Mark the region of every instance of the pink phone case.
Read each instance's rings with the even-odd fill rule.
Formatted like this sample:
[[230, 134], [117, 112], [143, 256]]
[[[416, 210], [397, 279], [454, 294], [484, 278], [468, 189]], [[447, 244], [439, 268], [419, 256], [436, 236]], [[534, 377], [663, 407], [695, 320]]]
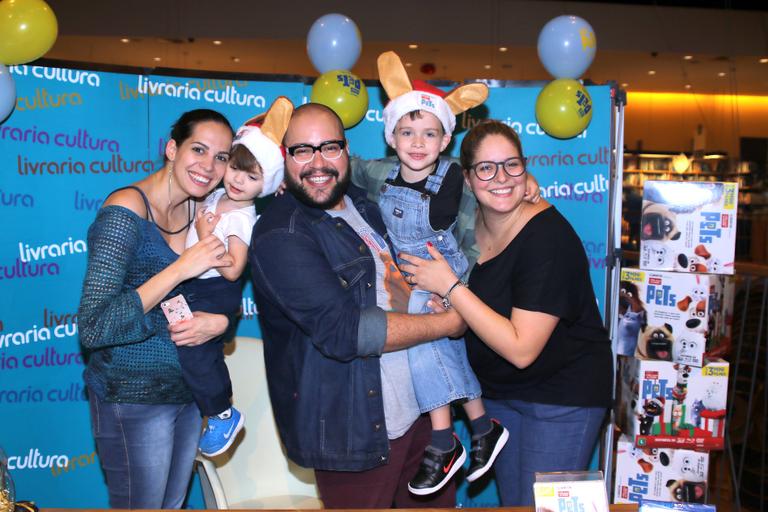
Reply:
[[183, 295], [178, 295], [166, 301], [163, 301], [160, 305], [170, 325], [178, 322], [192, 318], [192, 313]]

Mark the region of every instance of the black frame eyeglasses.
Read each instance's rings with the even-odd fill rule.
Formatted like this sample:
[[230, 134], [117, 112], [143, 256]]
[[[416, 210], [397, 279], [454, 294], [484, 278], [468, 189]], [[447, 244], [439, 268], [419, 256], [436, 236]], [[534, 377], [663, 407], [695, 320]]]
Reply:
[[526, 159], [519, 157], [511, 157], [503, 161], [483, 161], [473, 164], [471, 168], [477, 178], [482, 181], [490, 181], [494, 179], [498, 172], [499, 168], [502, 168], [507, 176], [512, 177], [518, 177], [525, 173], [526, 169]]
[[310, 162], [314, 157], [315, 152], [319, 152], [324, 159], [330, 161], [337, 160], [343, 154], [346, 144], [346, 140], [329, 140], [323, 142], [316, 146], [306, 143], [294, 145], [287, 148], [288, 153], [297, 164], [304, 164]]

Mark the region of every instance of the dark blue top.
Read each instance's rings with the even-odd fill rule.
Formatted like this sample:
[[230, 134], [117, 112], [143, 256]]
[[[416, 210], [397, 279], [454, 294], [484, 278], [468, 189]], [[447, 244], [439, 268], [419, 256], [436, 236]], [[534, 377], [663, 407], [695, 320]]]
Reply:
[[[178, 256], [168, 245], [154, 224], [121, 206], [110, 205], [100, 209], [88, 232], [88, 262], [78, 314], [79, 340], [89, 356], [84, 376], [89, 389], [105, 401], [149, 404], [184, 403], [192, 401], [192, 396], [183, 380], [175, 346], [170, 339], [167, 321], [158, 305], [145, 314], [136, 288], [177, 260]], [[177, 288], [167, 296], [171, 297], [179, 293]]]
[[[380, 358], [386, 337], [386, 313], [376, 305], [376, 273], [374, 259], [367, 245], [345, 221], [299, 202], [290, 194], [283, 194], [271, 203], [255, 226], [249, 252], [256, 302], [263, 334], [267, 377], [276, 423], [289, 458], [303, 466], [326, 470], [360, 471], [387, 463], [389, 448], [381, 391]], [[386, 230], [376, 205], [366, 199], [363, 192], [351, 186], [348, 194], [365, 221], [382, 236], [386, 237]]]

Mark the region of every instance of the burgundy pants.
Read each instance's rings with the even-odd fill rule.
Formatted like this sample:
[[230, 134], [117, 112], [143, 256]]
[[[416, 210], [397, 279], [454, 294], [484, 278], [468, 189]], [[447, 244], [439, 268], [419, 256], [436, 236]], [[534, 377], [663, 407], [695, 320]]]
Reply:
[[407, 483], [415, 476], [430, 438], [431, 426], [428, 416], [422, 415], [402, 437], [390, 442], [390, 455], [388, 464], [361, 472], [315, 471], [317, 486], [325, 508], [333, 509], [346, 508], [455, 508], [455, 484], [454, 479], [438, 492], [427, 496], [415, 496], [408, 492]]

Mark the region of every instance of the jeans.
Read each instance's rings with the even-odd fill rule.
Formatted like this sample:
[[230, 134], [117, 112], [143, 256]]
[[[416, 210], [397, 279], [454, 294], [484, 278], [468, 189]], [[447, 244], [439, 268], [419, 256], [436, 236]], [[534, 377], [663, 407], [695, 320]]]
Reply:
[[494, 417], [509, 430], [510, 438], [500, 453], [494, 466], [502, 506], [533, 506], [533, 486], [536, 472], [585, 470], [589, 464], [601, 426], [606, 414], [606, 409], [601, 407], [582, 407], [551, 405], [513, 400], [493, 400], [485, 397], [484, 401], [488, 415]]
[[202, 419], [194, 402], [183, 404], [166, 404], [154, 405], [104, 402], [91, 390], [89, 396], [92, 429], [96, 442], [97, 450], [106, 479], [111, 508], [138, 509], [181, 508], [185, 500], [191, 477], [201, 431]]

